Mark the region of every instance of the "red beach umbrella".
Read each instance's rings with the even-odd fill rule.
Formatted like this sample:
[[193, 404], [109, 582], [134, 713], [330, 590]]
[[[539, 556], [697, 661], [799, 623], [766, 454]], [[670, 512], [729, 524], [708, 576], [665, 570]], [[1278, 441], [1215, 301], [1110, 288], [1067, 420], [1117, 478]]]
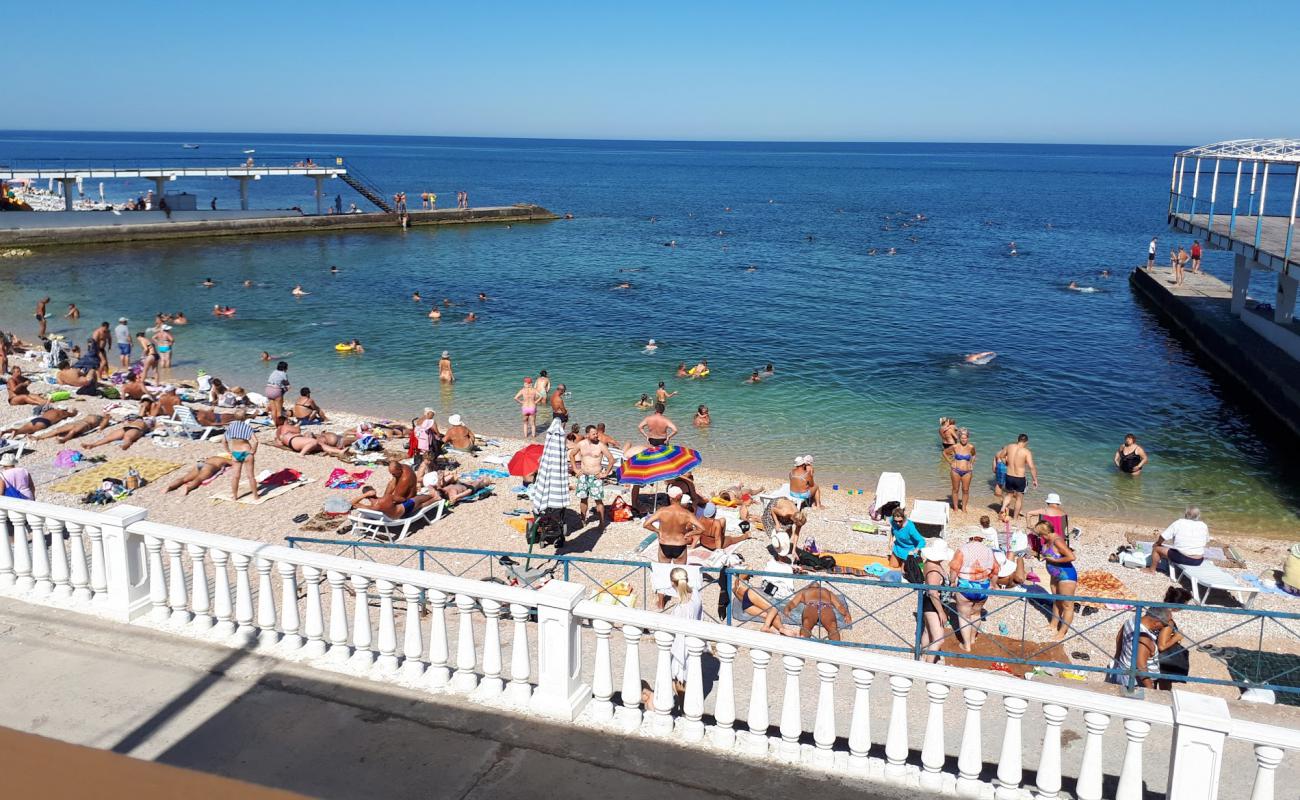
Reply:
[[507, 466], [508, 473], [513, 476], [522, 477], [535, 473], [538, 469], [543, 451], [543, 445], [539, 443], [527, 445], [512, 456]]

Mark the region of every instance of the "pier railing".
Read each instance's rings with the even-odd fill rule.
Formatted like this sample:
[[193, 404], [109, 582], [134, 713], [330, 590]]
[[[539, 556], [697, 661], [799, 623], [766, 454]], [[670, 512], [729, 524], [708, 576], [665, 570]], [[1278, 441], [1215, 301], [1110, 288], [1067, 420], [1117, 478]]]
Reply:
[[[772, 573], [757, 569], [704, 567], [704, 616], [712, 622], [756, 628], [762, 622], [744, 613], [734, 595], [738, 575], [757, 585], [770, 578], [793, 580], [797, 590], [819, 583], [836, 592], [850, 613], [850, 621], [840, 623], [841, 638], [833, 644], [892, 653], [917, 660], [936, 655], [1003, 669], [1019, 667], [1035, 676], [1061, 674], [1080, 680], [1086, 674], [1136, 690], [1144, 679], [1276, 691], [1300, 705], [1300, 656], [1278, 652], [1278, 641], [1300, 646], [1300, 613], [1222, 606], [1188, 605], [1088, 595], [1056, 595], [1036, 586], [1026, 590], [988, 590], [980, 627], [987, 641], [987, 652], [964, 652], [955, 632], [961, 621], [956, 600], [957, 587], [935, 587], [847, 575], [815, 573]], [[650, 609], [653, 593], [649, 561], [566, 554], [524, 552], [289, 536], [286, 545], [462, 577], [509, 582], [514, 576], [499, 563], [504, 556], [521, 564], [555, 564], [554, 578], [585, 586], [590, 599]], [[1131, 620], [1163, 607], [1171, 610], [1183, 639], [1182, 650], [1203, 652], [1223, 664], [1227, 677], [1144, 670], [1135, 656], [1121, 669], [1114, 668], [1115, 631]], [[919, 618], [926, 593], [938, 591], [949, 627], [939, 641], [925, 645]], [[1034, 641], [1052, 619], [1054, 602], [1077, 602], [1081, 608], [1064, 640]], [[1164, 655], [1165, 666], [1190, 655], [1173, 649]], [[831, 641], [820, 624], [812, 629], [811, 638]], [[634, 590], [631, 594], [614, 594], [619, 583]], [[799, 620], [785, 615], [784, 623], [797, 629]]]
[[1271, 800], [1285, 751], [1300, 750], [1300, 731], [1232, 718], [1224, 700], [1176, 690], [1172, 706], [1068, 687], [1032, 683], [984, 671], [966, 670], [586, 600], [587, 587], [559, 580], [528, 589], [245, 540], [149, 522], [145, 510], [122, 505], [102, 513], [0, 498], [0, 593], [33, 604], [86, 612], [422, 691], [607, 729], [611, 735], [648, 735], [752, 758], [771, 759], [840, 775], [875, 778], [933, 791], [983, 796], [1057, 798], [1063, 790], [1082, 800], [1139, 800], [1149, 792], [1183, 800], [1215, 798], [1221, 783], [1240, 795], [1248, 783], [1254, 800]]

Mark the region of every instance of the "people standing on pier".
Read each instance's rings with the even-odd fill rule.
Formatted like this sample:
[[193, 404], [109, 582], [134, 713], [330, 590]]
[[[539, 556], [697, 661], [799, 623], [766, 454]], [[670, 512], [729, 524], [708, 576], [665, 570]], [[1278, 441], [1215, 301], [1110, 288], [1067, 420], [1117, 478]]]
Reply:
[[1152, 270], [1155, 265], [1158, 237], [1152, 237], [1149, 245], [1148, 252], [1147, 269]]
[[1027, 444], [1029, 437], [1021, 432], [1016, 441], [1005, 446], [997, 456], [1006, 462], [1007, 470], [1001, 511], [1011, 509], [1012, 519], [1018, 517], [1021, 512], [1024, 494], [1027, 487], [1027, 478], [1032, 476], [1032, 486], [1038, 487], [1038, 477], [1032, 453]]
[[1201, 270], [1202, 247], [1198, 239], [1193, 242], [1190, 254], [1191, 265], [1193, 274], [1199, 274]]
[[1173, 286], [1181, 285], [1185, 276], [1186, 267], [1190, 257], [1185, 247], [1180, 246], [1174, 264], [1174, 277]]

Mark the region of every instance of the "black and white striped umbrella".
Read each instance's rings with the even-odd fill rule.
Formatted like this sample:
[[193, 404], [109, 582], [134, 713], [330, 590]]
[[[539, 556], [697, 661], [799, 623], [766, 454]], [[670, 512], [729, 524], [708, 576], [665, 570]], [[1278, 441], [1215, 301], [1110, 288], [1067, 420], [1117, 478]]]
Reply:
[[546, 433], [546, 437], [535, 480], [529, 489], [529, 495], [534, 511], [539, 514], [549, 509], [567, 508], [569, 500], [569, 478], [567, 460], [568, 453], [563, 425], [558, 419], [553, 419]]

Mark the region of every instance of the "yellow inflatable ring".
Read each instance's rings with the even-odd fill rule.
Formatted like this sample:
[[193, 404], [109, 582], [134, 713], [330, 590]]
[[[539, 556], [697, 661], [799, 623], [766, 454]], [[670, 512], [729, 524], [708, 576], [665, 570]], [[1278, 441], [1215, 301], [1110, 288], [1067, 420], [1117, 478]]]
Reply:
[[343, 343], [339, 343], [335, 345], [335, 350], [342, 352], [349, 352], [354, 349], [352, 345]]

